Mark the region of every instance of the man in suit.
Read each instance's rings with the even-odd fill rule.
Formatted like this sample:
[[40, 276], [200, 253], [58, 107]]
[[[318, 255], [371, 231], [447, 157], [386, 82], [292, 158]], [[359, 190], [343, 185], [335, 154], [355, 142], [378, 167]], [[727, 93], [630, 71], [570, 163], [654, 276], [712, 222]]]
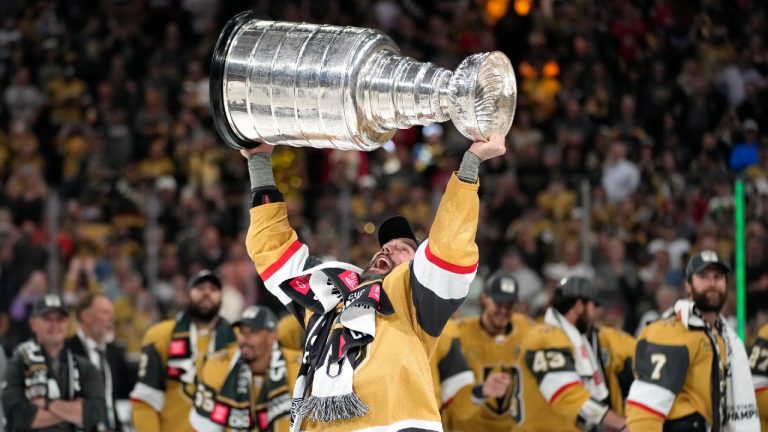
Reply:
[[71, 351], [88, 359], [96, 368], [99, 372], [105, 392], [105, 399], [107, 407], [107, 417], [105, 423], [110, 431], [120, 431], [121, 427], [116, 408], [116, 402], [121, 399], [128, 399], [129, 394], [135, 382], [135, 374], [126, 372], [129, 370], [125, 357], [125, 350], [113, 342], [115, 325], [115, 312], [111, 301], [104, 293], [88, 293], [77, 305], [76, 314], [78, 325], [76, 334], [67, 339], [66, 344]]

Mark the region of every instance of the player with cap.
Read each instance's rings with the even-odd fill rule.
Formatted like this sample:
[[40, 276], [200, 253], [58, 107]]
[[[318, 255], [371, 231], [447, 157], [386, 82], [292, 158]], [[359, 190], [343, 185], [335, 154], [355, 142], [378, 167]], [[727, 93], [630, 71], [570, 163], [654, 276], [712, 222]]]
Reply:
[[211, 356], [205, 363], [199, 376], [193, 407], [189, 415], [190, 424], [197, 431], [217, 432], [241, 430], [278, 432], [288, 432], [290, 423], [291, 391], [297, 374], [300, 352], [284, 350], [277, 341], [277, 318], [267, 307], [257, 305], [246, 308], [234, 326], [238, 329], [237, 342]]
[[294, 394], [293, 414], [298, 430], [350, 431], [361, 430], [409, 430], [442, 431], [441, 418], [434, 394], [429, 362], [445, 324], [465, 298], [476, 271], [479, 254], [475, 241], [479, 210], [479, 169], [482, 161], [503, 155], [506, 151], [503, 135], [492, 134], [489, 141], [475, 141], [465, 154], [458, 171], [450, 177], [427, 239], [419, 243], [407, 221], [401, 217], [386, 220], [379, 228], [380, 251], [375, 254], [364, 269], [342, 262], [323, 263], [311, 255], [289, 223], [284, 200], [274, 181], [271, 160], [272, 145], [264, 143], [253, 149], [241, 151], [248, 161], [252, 195], [251, 221], [246, 241], [248, 252], [266, 286], [307, 329], [303, 360]]
[[604, 431], [621, 431], [625, 426], [624, 418], [610, 409], [608, 386], [598, 358], [586, 336], [595, 318], [596, 303], [594, 287], [585, 278], [569, 277], [560, 281], [553, 294], [551, 305], [545, 312], [544, 323], [534, 326], [524, 340], [518, 358], [518, 365], [522, 382], [522, 418], [518, 421], [518, 431], [573, 431], [597, 429]]
[[143, 432], [190, 431], [192, 428], [187, 420], [195, 393], [195, 379], [206, 355], [224, 348], [235, 340], [235, 335], [229, 323], [218, 315], [222, 298], [222, 282], [214, 272], [202, 269], [189, 280], [190, 302], [186, 310], [174, 319], [162, 321], [149, 329], [143, 339], [138, 381], [131, 394], [133, 420], [136, 431]]
[[35, 338], [19, 345], [7, 367], [2, 390], [2, 403], [7, 421], [6, 430], [11, 431], [26, 431], [30, 430], [49, 431], [105, 431], [107, 415], [103, 387], [97, 371], [86, 358], [73, 354], [65, 345], [68, 317], [68, 312], [58, 295], [48, 293], [35, 303], [29, 323]]
[[514, 367], [516, 353], [525, 335], [534, 324], [526, 315], [512, 312], [519, 299], [519, 285], [513, 276], [506, 274], [496, 274], [488, 279], [480, 296], [481, 315], [461, 319], [458, 324], [459, 335], [467, 362], [474, 375], [474, 383], [469, 399], [458, 398], [447, 411], [450, 418], [450, 430], [468, 432], [480, 430], [487, 431], [508, 431], [513, 429], [520, 417], [519, 390], [519, 377]]
[[629, 392], [627, 403], [628, 426], [631, 431], [758, 431], [760, 427], [752, 381], [745, 347], [720, 314], [726, 300], [730, 266], [713, 251], [705, 250], [691, 257], [686, 267], [686, 287], [688, 299], [678, 300], [671, 311], [658, 321], [650, 324], [641, 332], [637, 345], [634, 368], [636, 377]]

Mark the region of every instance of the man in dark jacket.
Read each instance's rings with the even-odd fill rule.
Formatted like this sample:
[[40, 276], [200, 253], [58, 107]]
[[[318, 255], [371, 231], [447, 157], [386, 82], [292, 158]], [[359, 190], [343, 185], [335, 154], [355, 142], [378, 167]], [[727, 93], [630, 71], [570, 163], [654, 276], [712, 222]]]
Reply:
[[76, 312], [78, 323], [76, 334], [67, 339], [66, 345], [73, 353], [84, 357], [89, 360], [99, 373], [104, 390], [107, 413], [106, 424], [109, 431], [121, 431], [121, 426], [116, 409], [116, 402], [121, 399], [127, 400], [135, 381], [135, 373], [131, 373], [125, 358], [125, 352], [124, 348], [114, 343], [115, 315], [114, 308], [109, 298], [101, 293], [92, 293], [85, 296], [78, 304]]
[[2, 402], [7, 420], [7, 430], [12, 431], [22, 431], [35, 430], [49, 432], [74, 431], [78, 430], [95, 431], [105, 429], [106, 410], [103, 389], [98, 373], [88, 360], [72, 353], [65, 345], [67, 322], [67, 311], [58, 295], [49, 294], [43, 297], [35, 304], [30, 322], [35, 338], [19, 345], [7, 367], [2, 394]]

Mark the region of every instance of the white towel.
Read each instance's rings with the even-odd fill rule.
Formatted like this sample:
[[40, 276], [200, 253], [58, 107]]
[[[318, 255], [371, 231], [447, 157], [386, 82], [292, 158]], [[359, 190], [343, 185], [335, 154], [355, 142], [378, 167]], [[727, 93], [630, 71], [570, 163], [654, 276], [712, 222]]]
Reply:
[[[755, 396], [755, 392], [746, 390], [754, 388], [747, 355], [745, 347], [734, 331], [727, 323], [723, 316], [719, 316], [720, 325], [723, 330], [722, 334], [726, 347], [728, 367], [726, 397], [726, 404], [724, 418], [725, 422], [723, 428], [723, 432], [760, 432], [760, 425]], [[676, 302], [674, 308], [674, 312], [686, 328], [706, 328], [706, 323], [696, 312], [692, 301], [683, 299]], [[717, 410], [720, 407], [712, 407]]]
[[544, 322], [550, 325], [561, 328], [565, 332], [574, 348], [575, 352], [575, 368], [582, 381], [594, 400], [602, 402], [608, 398], [609, 393], [602, 370], [599, 366], [598, 360], [587, 339], [563, 316], [556, 309], [549, 307], [545, 314]]

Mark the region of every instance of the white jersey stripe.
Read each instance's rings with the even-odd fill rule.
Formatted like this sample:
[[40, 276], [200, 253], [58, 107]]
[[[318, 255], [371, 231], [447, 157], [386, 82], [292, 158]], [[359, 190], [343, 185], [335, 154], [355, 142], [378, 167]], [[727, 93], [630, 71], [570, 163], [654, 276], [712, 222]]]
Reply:
[[190, 411], [189, 418], [189, 422], [192, 427], [195, 431], [204, 432], [224, 432], [224, 427], [199, 414], [194, 407]]
[[546, 374], [539, 385], [539, 388], [545, 400], [551, 402], [552, 398], [562, 389], [569, 384], [577, 383], [581, 383], [581, 379], [575, 371], [563, 371], [559, 372], [551, 372]]
[[465, 386], [474, 384], [474, 375], [471, 370], [466, 370], [450, 377], [442, 381], [441, 386], [441, 395], [442, 403], [446, 402], [455, 396], [458, 391]]
[[646, 407], [666, 417], [669, 413], [675, 400], [675, 394], [669, 390], [658, 385], [639, 380], [635, 380], [632, 384], [627, 399], [627, 403], [634, 403], [643, 407]]
[[476, 266], [451, 268], [451, 266], [442, 266], [433, 260], [429, 260], [427, 251], [429, 244], [428, 239], [419, 246], [414, 257], [413, 264], [413, 271], [417, 281], [422, 285], [442, 299], [461, 299], [465, 298], [468, 292], [470, 284], [474, 278], [476, 273]]
[[165, 392], [154, 388], [142, 382], [138, 382], [134, 388], [130, 395], [130, 399], [142, 401], [150, 405], [154, 410], [159, 412], [163, 410], [165, 399]]
[[303, 270], [305, 262], [309, 255], [309, 251], [307, 246], [297, 242], [298, 249], [289, 247], [279, 259], [271, 266], [266, 270], [262, 276], [264, 279], [264, 283], [267, 290], [278, 298], [282, 304], [287, 305], [293, 300], [280, 289], [279, 284], [287, 279]]

